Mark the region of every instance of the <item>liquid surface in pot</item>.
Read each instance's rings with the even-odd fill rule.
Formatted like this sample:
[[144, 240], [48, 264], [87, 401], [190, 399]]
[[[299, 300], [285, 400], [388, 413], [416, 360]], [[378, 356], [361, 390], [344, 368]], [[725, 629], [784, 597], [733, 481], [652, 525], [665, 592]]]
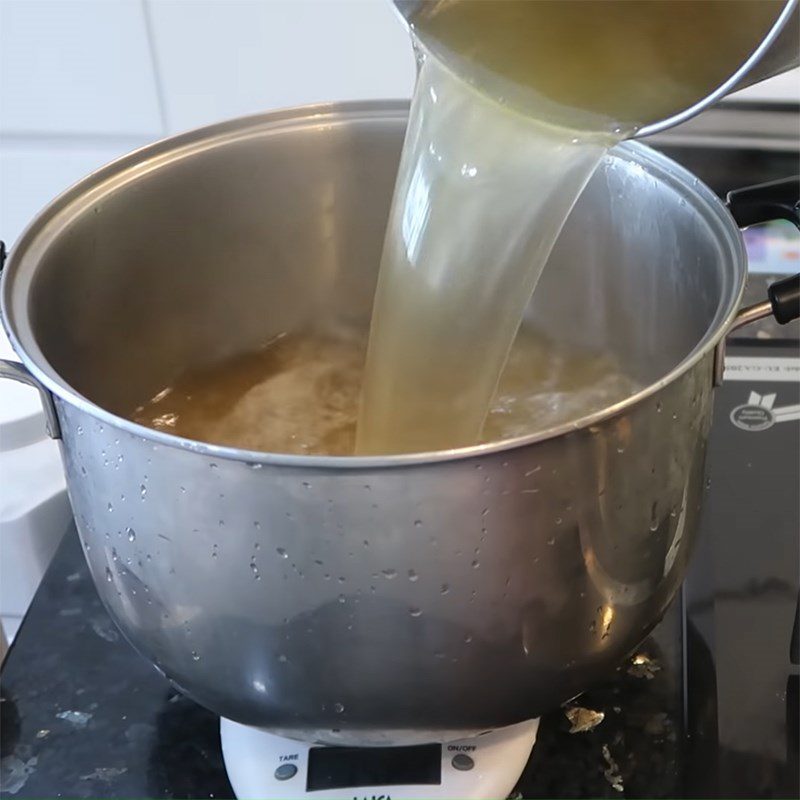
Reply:
[[[299, 334], [278, 337], [259, 350], [234, 357], [213, 367], [187, 372], [131, 413], [133, 421], [195, 440], [261, 451], [302, 454], [352, 455], [354, 447], [359, 396], [363, 370], [364, 338], [339, 332], [325, 335]], [[536, 334], [523, 331], [516, 339], [480, 439], [489, 442], [524, 435], [581, 417], [621, 400], [640, 388], [610, 357], [567, 348]]]
[[778, 0], [552, 0], [445, 0], [422, 3], [411, 24], [424, 46], [386, 235], [373, 313], [356, 439], [357, 454], [381, 454], [434, 450], [474, 444], [478, 439], [519, 324], [565, 219], [608, 146], [634, 132], [641, 124], [663, 118], [707, 96], [733, 73], [762, 40], [781, 9]]

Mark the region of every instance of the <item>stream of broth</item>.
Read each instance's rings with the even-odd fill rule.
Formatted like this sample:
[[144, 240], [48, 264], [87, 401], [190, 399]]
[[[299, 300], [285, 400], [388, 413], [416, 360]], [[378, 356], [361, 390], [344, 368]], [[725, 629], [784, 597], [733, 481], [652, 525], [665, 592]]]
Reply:
[[412, 26], [423, 43], [457, 68], [457, 76], [437, 58], [423, 52], [385, 240], [374, 306], [356, 440], [357, 454], [412, 452], [456, 447], [476, 442], [524, 311], [566, 217], [607, 148], [645, 123], [663, 118], [702, 99], [734, 72], [763, 38], [777, 14], [779, 4], [760, 0], [669, 0], [446, 0], [424, 3]]
[[135, 420], [194, 439], [273, 452], [347, 454], [386, 454], [450, 448], [519, 435], [577, 418], [619, 400], [637, 388], [610, 357], [580, 353], [517, 330], [564, 220], [607, 148], [642, 126], [694, 105], [732, 75], [765, 36], [782, 5], [775, 0], [427, 0], [410, 23], [419, 48], [419, 71], [386, 234], [366, 356], [361, 338], [291, 334], [212, 369], [190, 372], [135, 411]]

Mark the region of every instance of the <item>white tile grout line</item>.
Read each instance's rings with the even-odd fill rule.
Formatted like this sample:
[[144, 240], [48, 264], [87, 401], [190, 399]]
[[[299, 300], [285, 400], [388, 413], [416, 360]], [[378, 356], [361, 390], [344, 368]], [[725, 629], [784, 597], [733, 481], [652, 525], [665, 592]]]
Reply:
[[161, 131], [153, 131], [152, 135], [142, 134], [82, 132], [68, 133], [29, 131], [5, 131], [0, 134], [0, 149], [12, 151], [19, 150], [49, 148], [59, 150], [90, 150], [97, 147], [118, 147], [130, 150], [146, 144], [163, 135]]
[[150, 0], [140, 0], [148, 43], [159, 111], [162, 127], [162, 136], [168, 135], [169, 130], [167, 106], [166, 101], [157, 51], [153, 24], [150, 7]]

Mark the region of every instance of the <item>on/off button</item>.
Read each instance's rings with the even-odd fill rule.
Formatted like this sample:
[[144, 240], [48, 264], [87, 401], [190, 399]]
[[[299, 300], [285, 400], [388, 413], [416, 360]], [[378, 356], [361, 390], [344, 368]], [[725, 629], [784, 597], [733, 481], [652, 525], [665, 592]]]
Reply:
[[291, 779], [297, 774], [298, 770], [297, 765], [290, 763], [284, 763], [277, 767], [274, 773], [274, 777], [279, 781], [285, 781]]
[[460, 753], [453, 756], [451, 763], [454, 769], [461, 771], [470, 771], [474, 766], [474, 761], [468, 754]]

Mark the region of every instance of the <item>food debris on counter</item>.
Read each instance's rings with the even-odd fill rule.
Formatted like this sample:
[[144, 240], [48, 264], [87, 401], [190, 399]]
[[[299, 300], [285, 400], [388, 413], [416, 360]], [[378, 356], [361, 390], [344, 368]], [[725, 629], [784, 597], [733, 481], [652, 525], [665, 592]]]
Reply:
[[99, 780], [109, 782], [115, 778], [127, 772], [127, 767], [98, 767], [91, 773], [80, 776], [80, 780], [86, 781], [91, 780]]
[[611, 754], [607, 744], [603, 744], [602, 749], [603, 757], [607, 765], [603, 772], [605, 778], [614, 790], [620, 793], [624, 791], [624, 786], [622, 776], [617, 763]]
[[652, 680], [657, 672], [661, 670], [660, 664], [654, 659], [643, 653], [634, 656], [631, 661], [631, 665], [626, 672], [633, 677], [638, 678], [644, 678], [648, 680]]
[[15, 755], [3, 757], [0, 761], [0, 791], [3, 795], [10, 794], [15, 794], [20, 791], [27, 781], [28, 777], [33, 773], [38, 762], [38, 757], [34, 756], [25, 761], [22, 760]]
[[85, 727], [93, 715], [87, 712], [71, 710], [60, 712], [55, 715], [58, 718], [68, 722], [78, 727]]
[[605, 716], [604, 712], [590, 709], [578, 706], [575, 706], [564, 709], [564, 712], [571, 725], [569, 732], [570, 734], [581, 733], [593, 730], [604, 720]]

